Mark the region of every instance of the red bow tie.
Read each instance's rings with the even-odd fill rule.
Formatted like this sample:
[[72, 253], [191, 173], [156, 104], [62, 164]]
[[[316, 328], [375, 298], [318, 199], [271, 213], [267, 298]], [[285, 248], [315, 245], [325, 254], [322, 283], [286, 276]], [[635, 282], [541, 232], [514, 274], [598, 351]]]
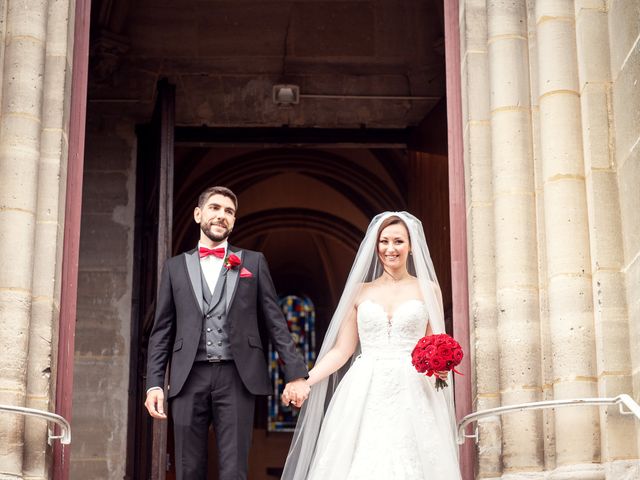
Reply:
[[205, 247], [199, 247], [199, 254], [200, 258], [204, 258], [210, 255], [212, 255], [216, 257], [221, 259], [224, 258], [225, 254], [225, 248], [221, 247], [213, 249], [209, 249]]

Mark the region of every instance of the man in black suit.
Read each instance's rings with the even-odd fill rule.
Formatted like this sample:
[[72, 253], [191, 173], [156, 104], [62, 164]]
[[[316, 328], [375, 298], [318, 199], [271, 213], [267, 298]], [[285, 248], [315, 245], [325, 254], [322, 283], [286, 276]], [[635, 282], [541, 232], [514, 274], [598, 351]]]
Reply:
[[152, 417], [165, 419], [163, 386], [167, 362], [171, 359], [168, 394], [174, 428], [176, 473], [178, 480], [206, 480], [208, 427], [213, 424], [218, 450], [220, 480], [243, 480], [247, 478], [247, 465], [252, 433], [255, 395], [269, 395], [272, 391], [265, 355], [259, 333], [259, 321], [263, 325], [279, 354], [287, 383], [285, 392], [295, 405], [301, 405], [309, 393], [306, 364], [296, 350], [280, 308], [265, 258], [261, 253], [239, 249], [228, 244], [226, 240], [234, 225], [238, 198], [226, 187], [212, 187], [201, 193], [193, 217], [200, 226], [201, 232], [198, 248], [167, 260], [162, 273], [154, 323], [149, 342], [147, 373], [147, 398], [144, 404]]

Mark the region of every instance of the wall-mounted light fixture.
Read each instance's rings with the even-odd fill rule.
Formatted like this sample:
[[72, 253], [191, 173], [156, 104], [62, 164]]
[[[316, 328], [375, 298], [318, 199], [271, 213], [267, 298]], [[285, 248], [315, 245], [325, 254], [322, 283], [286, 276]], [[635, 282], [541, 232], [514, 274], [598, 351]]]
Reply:
[[299, 86], [290, 84], [279, 84], [273, 86], [272, 92], [272, 96], [274, 103], [281, 105], [299, 104], [300, 93]]

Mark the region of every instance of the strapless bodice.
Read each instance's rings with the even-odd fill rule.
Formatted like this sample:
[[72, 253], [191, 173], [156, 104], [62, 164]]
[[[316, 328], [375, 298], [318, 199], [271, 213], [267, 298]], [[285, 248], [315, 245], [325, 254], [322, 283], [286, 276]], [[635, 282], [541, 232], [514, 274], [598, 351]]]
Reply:
[[391, 356], [402, 355], [410, 353], [419, 339], [424, 336], [427, 324], [427, 312], [423, 302], [416, 299], [408, 300], [398, 305], [391, 316], [385, 311], [383, 306], [372, 300], [368, 299], [358, 305], [357, 318], [358, 329], [361, 347], [363, 354], [372, 354], [378, 356], [387, 354]]

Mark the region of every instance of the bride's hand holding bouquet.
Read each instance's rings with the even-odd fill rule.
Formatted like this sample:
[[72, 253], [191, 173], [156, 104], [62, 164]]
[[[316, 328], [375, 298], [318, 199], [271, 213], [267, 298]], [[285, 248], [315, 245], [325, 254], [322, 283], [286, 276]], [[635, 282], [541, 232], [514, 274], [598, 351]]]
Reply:
[[460, 374], [455, 368], [462, 361], [464, 354], [462, 349], [458, 342], [447, 334], [439, 334], [424, 336], [418, 341], [412, 352], [412, 363], [419, 373], [424, 373], [428, 376], [436, 375], [435, 389], [439, 390], [448, 386], [447, 381], [449, 371]]

